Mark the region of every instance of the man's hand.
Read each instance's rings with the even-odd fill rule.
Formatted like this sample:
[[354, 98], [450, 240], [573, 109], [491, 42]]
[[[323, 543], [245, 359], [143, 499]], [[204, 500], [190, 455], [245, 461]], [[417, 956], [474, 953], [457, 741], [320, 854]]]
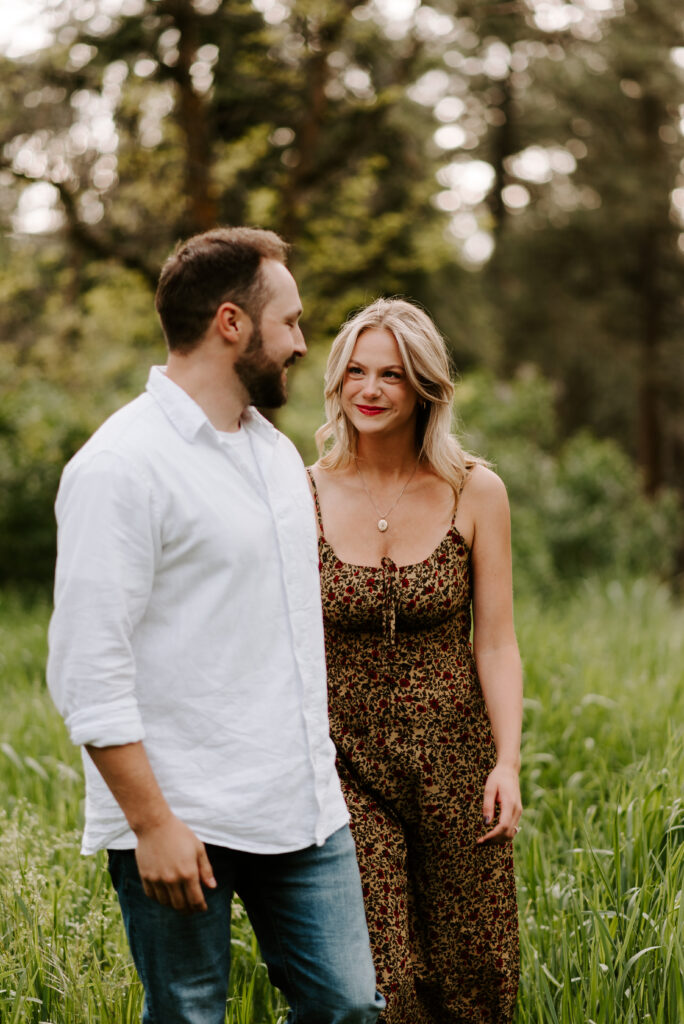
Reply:
[[101, 748], [88, 745], [86, 749], [121, 808], [138, 840], [136, 859], [144, 890], [148, 897], [177, 910], [190, 913], [208, 909], [201, 886], [215, 888], [217, 884], [203, 844], [191, 830], [173, 814], [158, 785], [142, 743], [134, 743]]
[[163, 905], [169, 905], [179, 911], [190, 913], [207, 910], [207, 906], [201, 885], [214, 889], [217, 885], [204, 845], [186, 825], [171, 813], [162, 823], [138, 830], [138, 845], [136, 851], [136, 858], [143, 888], [147, 896]]

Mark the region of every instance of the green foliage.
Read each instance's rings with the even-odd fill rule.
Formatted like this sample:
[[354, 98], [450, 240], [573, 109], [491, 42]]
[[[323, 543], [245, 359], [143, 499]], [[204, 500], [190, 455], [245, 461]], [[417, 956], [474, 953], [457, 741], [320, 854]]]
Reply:
[[[48, 580], [54, 553], [52, 506], [61, 465], [107, 414], [142, 389], [148, 364], [161, 358], [150, 293], [161, 261], [179, 236], [221, 223], [257, 222], [282, 232], [293, 244], [292, 264], [303, 297], [310, 358], [292, 377], [292, 402], [278, 420], [310, 462], [315, 456], [312, 435], [322, 419], [321, 383], [325, 346], [350, 311], [381, 294], [403, 293], [422, 301], [451, 340], [460, 366], [508, 378], [524, 367], [511, 385], [465, 381], [465, 427], [500, 469], [512, 495], [517, 580], [539, 586], [593, 572], [670, 571], [682, 526], [673, 497], [660, 489], [664, 480], [681, 492], [684, 479], [681, 268], [682, 69], [672, 55], [683, 42], [681, 21], [669, 0], [559, 6], [555, 28], [545, 6], [474, 3], [420, 5], [401, 33], [388, 29], [378, 8], [346, 1], [294, 0], [269, 22], [250, 0], [216, 4], [142, 2], [139, 12], [100, 16], [78, 0], [50, 6], [52, 44], [29, 58], [0, 59], [0, 224], [8, 230], [0, 245], [0, 580]], [[17, 233], [13, 215], [26, 188], [37, 182], [49, 183], [63, 227], [33, 239]], [[491, 261], [463, 269], [459, 245], [479, 227], [496, 243]], [[461, 186], [451, 178], [485, 160], [494, 174], [492, 187]], [[435, 143], [435, 128], [452, 123], [463, 144], [443, 149]], [[526, 365], [537, 365], [550, 383], [523, 386]], [[644, 474], [638, 478], [622, 452], [638, 458]]]
[[664, 491], [651, 501], [643, 496], [639, 472], [613, 439], [599, 439], [584, 431], [561, 441], [554, 409], [554, 387], [530, 367], [504, 384], [483, 373], [465, 376], [457, 390], [457, 408], [465, 430], [465, 446], [491, 459], [508, 488], [512, 514], [515, 584], [544, 591], [557, 582], [571, 583], [598, 574], [616, 577], [651, 573], [668, 577], [674, 570], [683, 521], [680, 501], [673, 491]]
[[47, 582], [54, 571], [55, 535], [53, 505], [63, 464], [86, 439], [88, 434], [83, 412], [50, 382], [20, 372], [17, 368], [5, 365], [0, 372], [0, 391], [3, 397], [0, 425], [0, 578], [18, 581]]
[[[644, 581], [604, 584], [589, 581], [573, 595], [550, 603], [529, 595], [517, 601], [516, 619], [525, 672], [526, 695], [523, 740], [523, 828], [516, 841], [521, 934], [521, 988], [515, 1024], [643, 1024], [669, 1024], [682, 1019], [684, 836], [681, 795], [684, 784], [684, 738], [680, 725], [684, 708], [684, 611], [663, 587]], [[131, 963], [116, 901], [102, 856], [82, 858], [78, 854], [82, 789], [80, 760], [46, 692], [43, 677], [48, 606], [0, 593], [0, 699], [5, 710], [0, 733], [0, 1020], [22, 1024], [131, 1024], [139, 1019], [142, 994]], [[243, 909], [236, 903], [232, 947], [234, 970], [227, 1013], [228, 1024], [275, 1024], [284, 1020], [285, 1004], [270, 986]]]
[[[70, 294], [78, 269], [60, 267], [53, 251], [26, 250], [25, 274], [4, 281], [4, 307], [0, 317], [15, 321], [18, 330], [26, 329], [22, 346], [5, 344], [0, 369], [0, 581], [47, 583], [54, 574], [55, 530], [53, 506], [63, 466], [105, 417], [143, 388], [149, 363], [163, 361], [164, 352], [149, 290], [136, 274], [113, 266], [97, 268], [74, 303]], [[47, 291], [46, 281], [58, 282]]]
[[[516, 586], [546, 591], [559, 582], [571, 584], [596, 573], [617, 577], [637, 573], [655, 573], [666, 579], [673, 574], [682, 521], [681, 508], [675, 492], [665, 491], [653, 500], [643, 497], [638, 470], [614, 441], [580, 433], [564, 441], [560, 438], [554, 407], [554, 386], [529, 368], [506, 383], [477, 372], [464, 375], [457, 389], [457, 408], [465, 430], [465, 446], [491, 459], [508, 488], [512, 512]], [[117, 272], [84, 294], [79, 342], [60, 359], [49, 336], [27, 351], [22, 362], [5, 362], [0, 371], [0, 579], [48, 583], [53, 574], [55, 534], [53, 504], [63, 464], [108, 414], [143, 389], [149, 363], [162, 361], [163, 355], [147, 289], [132, 274]], [[313, 345], [308, 358], [291, 373], [289, 404], [278, 414], [278, 425], [294, 440], [307, 464], [317, 459], [313, 435], [323, 421], [322, 381], [327, 353], [322, 345]], [[102, 368], [96, 377], [90, 371], [95, 360]]]
[[[4, 60], [0, 96], [0, 180], [6, 190], [0, 203], [0, 223], [9, 233], [0, 243], [0, 337], [4, 351], [0, 376], [0, 580], [48, 580], [54, 558], [53, 504], [61, 466], [109, 412], [141, 391], [148, 363], [160, 361], [161, 350], [150, 293], [161, 263], [179, 237], [222, 223], [257, 223], [281, 232], [294, 244], [292, 263], [305, 302], [305, 331], [316, 340], [331, 335], [353, 306], [388, 291], [415, 291], [453, 252], [442, 237], [443, 219], [431, 202], [433, 175], [441, 155], [429, 142], [437, 120], [424, 110], [418, 120], [405, 88], [437, 59], [430, 44], [415, 33], [399, 41], [384, 34], [376, 19], [352, 17], [350, 3], [295, 0], [282, 22], [270, 24], [249, 0], [227, 4], [161, 3], [145, 0], [139, 13], [97, 16], [76, 2], [51, 6], [52, 44], [31, 57]], [[63, 228], [33, 239], [10, 233], [16, 206], [27, 187], [39, 181], [49, 183]], [[306, 413], [288, 412], [297, 441], [307, 452]]]
[[[52, 12], [54, 43], [31, 58], [9, 61], [3, 90], [8, 107], [0, 117], [0, 139], [5, 145], [6, 182], [16, 193], [29, 182], [44, 179], [58, 188], [67, 249], [138, 268], [151, 282], [176, 239], [221, 223], [257, 223], [283, 233], [295, 246], [294, 260], [311, 315], [326, 330], [368, 291], [404, 289], [412, 278], [425, 280], [434, 266], [453, 261], [453, 248], [442, 239], [443, 217], [432, 204], [433, 176], [442, 154], [430, 141], [438, 120], [426, 109], [418, 117], [405, 89], [440, 57], [433, 43], [414, 30], [401, 40], [384, 33], [376, 18], [353, 17], [350, 1], [294, 0], [282, 21], [269, 23], [249, 0], [203, 6], [184, 0], [169, 5], [145, 0], [139, 13], [94, 17], [70, 4]], [[90, 129], [95, 108], [111, 111], [117, 138], [98, 140]]]
[[[479, 155], [494, 166], [498, 182], [486, 200], [498, 245], [486, 271], [500, 348], [499, 374], [532, 360], [559, 385], [558, 403], [564, 435], [584, 426], [613, 437], [642, 465], [647, 490], [652, 493], [665, 482], [682, 490], [681, 397], [684, 386], [683, 311], [680, 299], [682, 216], [672, 203], [673, 190], [680, 186], [684, 139], [678, 125], [684, 78], [672, 50], [684, 43], [681, 18], [669, 0], [614, 1], [597, 8], [581, 4], [563, 9], [574, 16], [556, 30], [539, 31], [545, 17], [526, 16], [524, 8], [492, 27], [489, 5], [471, 4], [479, 54], [492, 45], [491, 28], [512, 50], [508, 73], [495, 83], [481, 73], [470, 85], [493, 116], [491, 129], [480, 136]], [[525, 189], [528, 201], [519, 206], [506, 202], [509, 187]], [[519, 158], [524, 152], [537, 154], [537, 170]]]

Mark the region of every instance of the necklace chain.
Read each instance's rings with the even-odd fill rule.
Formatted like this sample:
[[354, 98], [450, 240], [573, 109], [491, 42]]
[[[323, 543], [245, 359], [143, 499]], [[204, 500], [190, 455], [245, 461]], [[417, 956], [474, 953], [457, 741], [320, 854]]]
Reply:
[[377, 523], [377, 527], [380, 532], [385, 532], [388, 528], [387, 518], [396, 507], [414, 476], [418, 467], [418, 459], [416, 462], [409, 476], [403, 486], [398, 496], [386, 513], [383, 515], [378, 508], [370, 493], [362, 474], [357, 460], [355, 460], [355, 466], [364, 490], [370, 502], [379, 518]]

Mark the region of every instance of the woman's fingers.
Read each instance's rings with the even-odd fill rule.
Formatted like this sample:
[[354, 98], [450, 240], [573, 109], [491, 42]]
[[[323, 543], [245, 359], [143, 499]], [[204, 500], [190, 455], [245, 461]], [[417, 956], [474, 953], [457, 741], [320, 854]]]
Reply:
[[485, 784], [483, 803], [483, 818], [485, 825], [489, 824], [494, 818], [497, 798], [498, 793], [496, 781], [490, 776]]
[[479, 843], [492, 842], [501, 844], [513, 840], [519, 829], [518, 823], [522, 812], [522, 808], [518, 784], [511, 785], [506, 778], [499, 780], [497, 772], [495, 768], [488, 778], [484, 789], [483, 806], [483, 818], [485, 826], [489, 825], [494, 817], [497, 804], [500, 810], [498, 823], [476, 841]]

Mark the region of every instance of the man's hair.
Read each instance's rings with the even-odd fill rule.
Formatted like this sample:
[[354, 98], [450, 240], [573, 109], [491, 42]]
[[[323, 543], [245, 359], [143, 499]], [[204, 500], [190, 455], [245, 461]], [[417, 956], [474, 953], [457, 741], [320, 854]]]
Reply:
[[289, 246], [273, 231], [244, 227], [220, 227], [194, 236], [179, 244], [162, 268], [156, 293], [155, 302], [169, 350], [186, 353], [195, 348], [203, 338], [219, 306], [224, 302], [232, 302], [241, 307], [255, 324], [259, 323], [262, 311], [270, 297], [261, 267], [263, 259], [273, 259], [285, 264]]

